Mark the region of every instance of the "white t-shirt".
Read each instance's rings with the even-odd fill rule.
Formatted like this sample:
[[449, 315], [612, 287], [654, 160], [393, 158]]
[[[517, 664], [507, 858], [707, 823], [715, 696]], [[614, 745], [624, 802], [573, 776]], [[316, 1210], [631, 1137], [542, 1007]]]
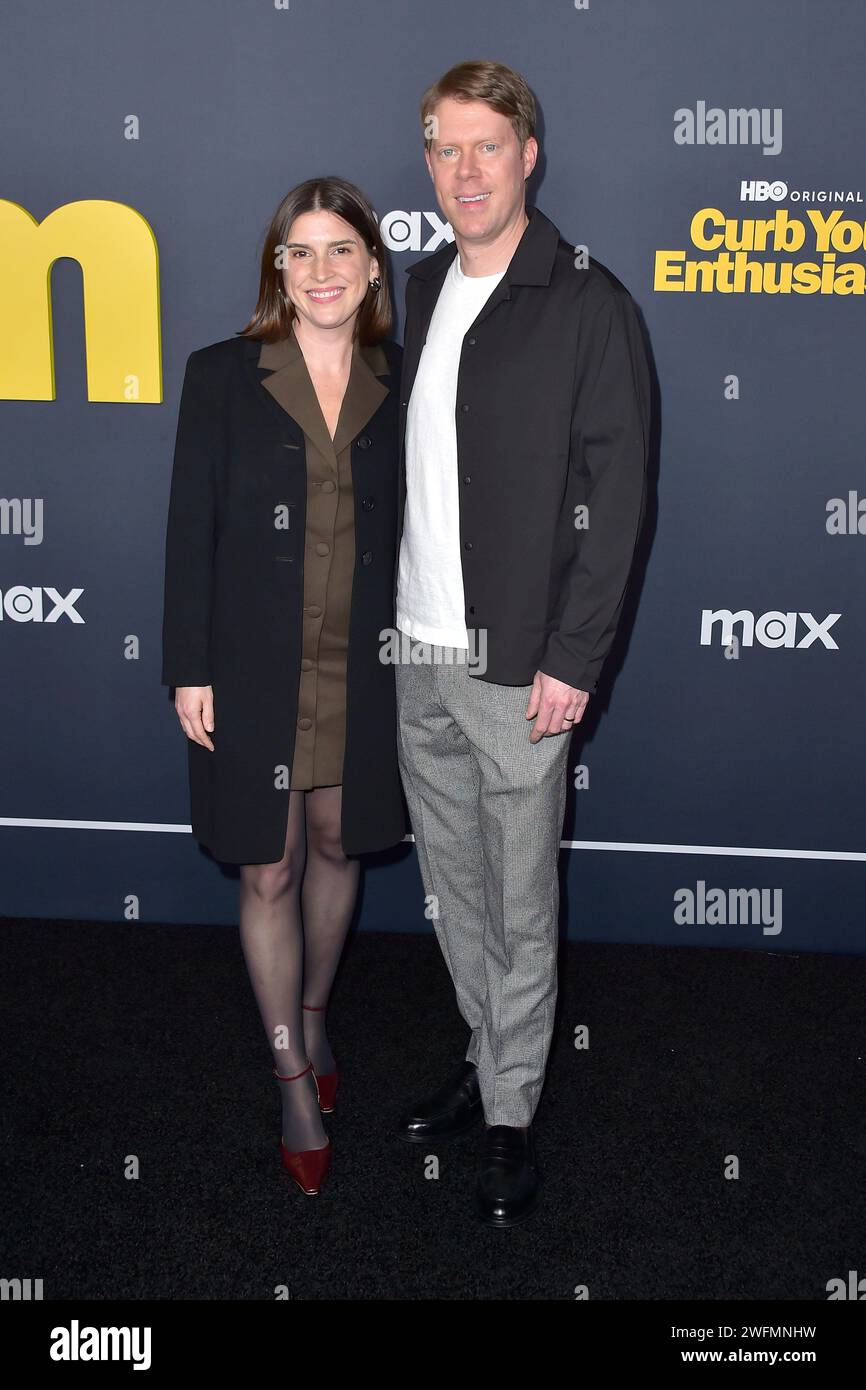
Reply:
[[406, 430], [406, 499], [399, 561], [396, 612], [397, 627], [423, 642], [468, 649], [459, 536], [459, 485], [455, 411], [459, 363], [464, 336], [505, 272], [478, 277], [464, 275], [458, 253], [449, 267], [433, 313], [410, 398]]

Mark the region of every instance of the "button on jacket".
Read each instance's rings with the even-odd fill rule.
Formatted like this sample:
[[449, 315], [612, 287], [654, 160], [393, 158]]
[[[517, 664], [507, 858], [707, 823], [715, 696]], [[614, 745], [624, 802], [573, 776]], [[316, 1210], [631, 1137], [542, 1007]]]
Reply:
[[[593, 694], [615, 634], [645, 508], [650, 408], [650, 376], [636, 309], [626, 289], [608, 269], [590, 257], [587, 268], [576, 269], [574, 251], [549, 220], [535, 208], [505, 274], [462, 340], [455, 413], [458, 451], [460, 546], [467, 628], [486, 631], [486, 670], [472, 672], [477, 678], [504, 685], [530, 685], [537, 670]], [[430, 319], [457, 245], [451, 244], [409, 267], [401, 399], [400, 536], [405, 503], [405, 434], [407, 407]]]
[[[297, 337], [293, 331], [276, 343], [263, 343], [257, 365], [271, 373], [262, 383], [303, 429], [307, 475], [307, 495], [303, 574], [302, 652], [291, 788], [299, 790], [342, 783], [346, 715], [345, 690], [352, 582], [355, 560], [351, 444], [356, 435], [359, 449], [367, 449], [371, 442], [362, 430], [389, 393], [377, 373], [388, 375], [388, 363], [380, 346], [354, 350], [351, 370], [333, 440], [328, 430]], [[363, 496], [360, 504], [365, 511], [376, 505], [374, 496]]]
[[[261, 341], [240, 336], [203, 347], [189, 356], [181, 395], [166, 533], [162, 683], [172, 686], [212, 685], [214, 694], [214, 752], [187, 739], [192, 834], [225, 863], [274, 863], [283, 856], [287, 823], [290, 772], [293, 768], [300, 700], [308, 699], [302, 663], [305, 658], [304, 574], [308, 563], [305, 429], [279, 398], [293, 371], [289, 357], [278, 367], [260, 365]], [[358, 433], [349, 432], [355, 540], [347, 646], [345, 758], [343, 767], [342, 846], [347, 854], [384, 849], [401, 841], [408, 828], [397, 762], [394, 667], [380, 661], [380, 631], [392, 627], [398, 473], [398, 394], [401, 348], [389, 342], [360, 350], [383, 392]], [[324, 516], [314, 499], [309, 499], [313, 554], [328, 540], [316, 534]]]

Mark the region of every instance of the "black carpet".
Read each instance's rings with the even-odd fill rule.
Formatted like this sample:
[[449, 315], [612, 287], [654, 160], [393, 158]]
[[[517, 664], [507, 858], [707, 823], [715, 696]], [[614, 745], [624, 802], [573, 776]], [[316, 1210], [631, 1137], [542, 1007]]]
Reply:
[[[273, 1299], [280, 1285], [297, 1299], [572, 1299], [583, 1284], [591, 1300], [698, 1299], [826, 1299], [826, 1281], [866, 1270], [866, 1137], [864, 1008], [866, 959], [850, 956], [569, 944], [562, 952], [557, 1033], [535, 1127], [544, 1183], [542, 1205], [526, 1225], [500, 1233], [475, 1222], [471, 1198], [479, 1131], [438, 1147], [439, 1177], [424, 1176], [428, 1153], [392, 1138], [392, 1123], [403, 1102], [437, 1085], [465, 1052], [466, 1035], [434, 937], [357, 933], [350, 941], [330, 1012], [332, 1043], [343, 1073], [337, 1113], [326, 1121], [335, 1151], [330, 1179], [319, 1197], [305, 1198], [279, 1166], [279, 1095], [234, 928], [0, 920], [5, 998], [2, 1025], [3, 1276], [44, 1280], [44, 1299]], [[574, 1048], [575, 1027], [588, 1026], [589, 1049]], [[728, 1155], [738, 1159], [739, 1178], [725, 1179]], [[141, 1176], [123, 1176], [132, 1155]]]

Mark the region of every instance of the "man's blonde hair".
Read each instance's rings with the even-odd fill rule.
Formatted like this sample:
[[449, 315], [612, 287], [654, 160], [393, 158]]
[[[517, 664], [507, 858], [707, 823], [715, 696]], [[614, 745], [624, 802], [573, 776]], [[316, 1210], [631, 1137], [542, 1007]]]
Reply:
[[421, 101], [420, 114], [425, 137], [425, 146], [429, 151], [433, 138], [431, 120], [435, 113], [435, 108], [443, 98], [452, 98], [459, 101], [481, 101], [510, 119], [521, 148], [529, 137], [534, 137], [537, 117], [535, 99], [523, 76], [502, 63], [484, 60], [462, 62], [451, 68], [425, 91]]

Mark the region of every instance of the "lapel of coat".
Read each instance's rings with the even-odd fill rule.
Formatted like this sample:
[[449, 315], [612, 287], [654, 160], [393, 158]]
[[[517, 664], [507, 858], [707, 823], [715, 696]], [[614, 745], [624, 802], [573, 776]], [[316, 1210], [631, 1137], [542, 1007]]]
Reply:
[[383, 350], [379, 345], [361, 346], [356, 342], [354, 346], [351, 370], [333, 441], [333, 447], [336, 454], [340, 453], [366, 425], [388, 396], [388, 388], [380, 378], [389, 375], [389, 366]]
[[257, 361], [258, 384], [316, 445], [326, 457], [338, 454], [366, 424], [388, 395], [388, 388], [380, 378], [389, 374], [387, 359], [381, 347], [354, 345], [350, 374], [333, 441], [330, 435], [297, 337], [293, 331], [274, 343], [261, 343]]

